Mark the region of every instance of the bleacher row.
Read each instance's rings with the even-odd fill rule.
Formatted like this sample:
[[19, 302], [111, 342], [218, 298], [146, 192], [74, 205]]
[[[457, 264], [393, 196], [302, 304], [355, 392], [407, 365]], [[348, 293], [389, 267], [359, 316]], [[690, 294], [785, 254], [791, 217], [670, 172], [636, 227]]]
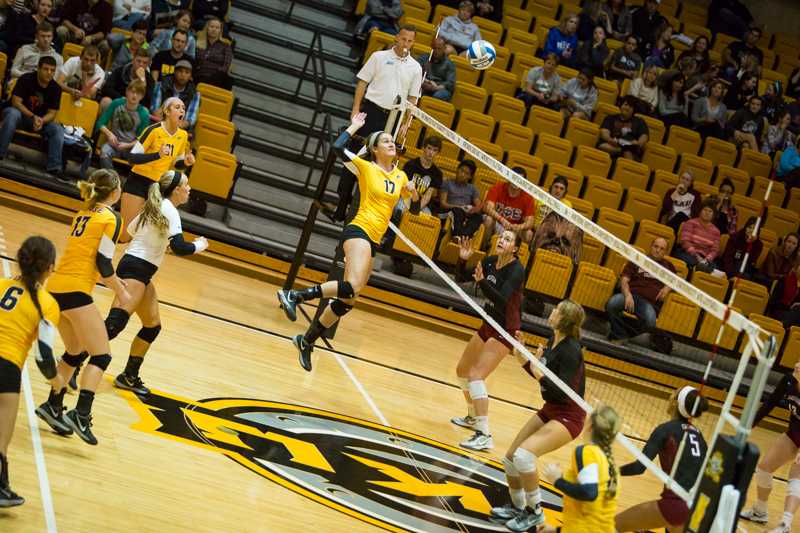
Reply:
[[[780, 153], [772, 160], [764, 154], [714, 138], [702, 139], [697, 132], [674, 125], [668, 129], [656, 118], [639, 115], [648, 125], [650, 138], [641, 163], [620, 158], [613, 162], [608, 154], [595, 148], [603, 118], [618, 113], [617, 99], [627, 93], [627, 86], [595, 77], [599, 97], [593, 120], [565, 119], [561, 113], [535, 105], [528, 109], [513, 94], [524, 85], [528, 70], [543, 63], [535, 54], [560, 16], [580, 10], [579, 6], [542, 0], [505, 1], [503, 25], [474, 16], [484, 38], [497, 45], [498, 58], [490, 70], [477, 71], [462, 57], [450, 56], [457, 68], [455, 91], [450, 102], [422, 97], [419, 107], [508, 167], [523, 166], [530, 182], [547, 189], [557, 174], [569, 179], [569, 200], [577, 211], [641, 251], [648, 248], [654, 237], [665, 237], [671, 250], [677, 236], [672, 229], [657, 222], [664, 193], [678, 183], [678, 175], [690, 169], [695, 177], [695, 189], [704, 195], [716, 194], [723, 179], [731, 179], [737, 192], [732, 197], [742, 223], [752, 216], [765, 215], [760, 237], [764, 245], [755, 265], [760, 266], [773, 244], [800, 225], [800, 190], [792, 188], [788, 194], [782, 183], [769, 180]], [[536, 251], [526, 284], [526, 290], [554, 299], [569, 297], [602, 314], [626, 261], [590, 237], [584, 237], [581, 260], [576, 269], [569, 258], [544, 250]], [[683, 261], [670, 257], [679, 275], [723, 302], [736, 287], [733, 307], [776, 336], [783, 353], [781, 364], [791, 368], [800, 357], [800, 327], [785, 331], [781, 323], [764, 315], [770, 293], [762, 285], [744, 280], [728, 280], [700, 272], [689, 273]], [[657, 329], [705, 344], [714, 343], [721, 323], [678, 294], [672, 293], [659, 314]], [[457, 261], [457, 246], [451, 242], [448, 220], [440, 242], [441, 221], [436, 217], [406, 213], [399, 227], [428, 255], [451, 265]], [[786, 79], [791, 70], [800, 65], [800, 40], [792, 36], [765, 33], [761, 38], [765, 56], [764, 69], [762, 81]], [[404, 0], [404, 23], [414, 24], [418, 30], [413, 56], [428, 52], [439, 21], [456, 10], [439, 4], [432, 13], [428, 0]], [[706, 25], [707, 6], [663, 0], [658, 9], [675, 28], [694, 38], [699, 35], [713, 38]], [[406, 136], [406, 151], [399, 164], [420, 155], [419, 147], [427, 132], [416, 120]], [[453, 174], [463, 153], [447, 141], [435, 162], [448, 176]], [[480, 164], [473, 182], [483, 196], [501, 177]], [[394, 42], [392, 36], [373, 31], [363, 59]], [[743, 351], [743, 341], [728, 327], [719, 345], [723, 349]], [[734, 38], [718, 33], [711, 51], [712, 60], [719, 61], [721, 52]], [[475, 235], [473, 263], [484, 255], [479, 249], [484, 230], [482, 226]], [[557, 70], [563, 80], [577, 76], [577, 71], [560, 65]], [[399, 239], [394, 246], [397, 252], [412, 253]], [[524, 244], [519, 257], [527, 265], [529, 251]], [[623, 43], [609, 39], [608, 44], [612, 50]], [[720, 250], [724, 250], [728, 236], [723, 235]], [[675, 40], [676, 50], [687, 48]], [[771, 186], [769, 198], [764, 202], [765, 193]]]
[[[199, 197], [220, 201], [228, 201], [240, 168], [236, 156], [232, 153], [237, 137], [237, 130], [230, 120], [233, 112], [235, 98], [233, 92], [200, 82], [196, 87], [201, 96], [197, 122], [193, 131], [192, 145], [195, 150], [196, 162], [188, 171], [193, 192]], [[79, 126], [96, 141], [97, 153], [105, 140], [103, 136], [95, 136], [95, 122], [99, 118], [100, 110], [98, 102], [86, 98], [76, 101], [70, 94], [62, 93], [60, 107], [56, 120], [64, 125]], [[67, 43], [64, 47], [62, 54], [64, 61], [72, 57], [80, 55], [83, 47], [73, 43]], [[42, 139], [39, 134], [22, 130], [16, 130], [16, 137], [24, 142], [26, 140], [37, 143]], [[4, 85], [8, 57], [0, 51], [0, 88]], [[128, 162], [115, 158], [115, 163], [127, 170]], [[114, 28], [115, 32], [130, 33]]]

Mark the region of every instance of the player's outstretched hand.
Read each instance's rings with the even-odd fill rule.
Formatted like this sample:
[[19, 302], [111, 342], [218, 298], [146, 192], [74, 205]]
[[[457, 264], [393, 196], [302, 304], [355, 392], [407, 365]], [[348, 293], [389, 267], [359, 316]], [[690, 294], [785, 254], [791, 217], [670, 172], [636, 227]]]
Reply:
[[466, 236], [458, 236], [457, 240], [459, 248], [459, 258], [466, 261], [472, 256], [474, 251], [472, 245], [472, 239]]
[[351, 121], [351, 125], [356, 127], [360, 129], [360, 128], [364, 126], [366, 119], [366, 113], [360, 112], [352, 117]]

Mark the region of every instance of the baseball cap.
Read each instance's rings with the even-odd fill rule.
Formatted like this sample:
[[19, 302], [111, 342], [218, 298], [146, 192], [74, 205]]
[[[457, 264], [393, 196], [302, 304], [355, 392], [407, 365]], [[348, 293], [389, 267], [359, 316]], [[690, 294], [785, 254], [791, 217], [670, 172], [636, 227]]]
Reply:
[[191, 70], [192, 70], [192, 66], [191, 62], [185, 59], [182, 59], [176, 62], [174, 69], [183, 68], [185, 68]]

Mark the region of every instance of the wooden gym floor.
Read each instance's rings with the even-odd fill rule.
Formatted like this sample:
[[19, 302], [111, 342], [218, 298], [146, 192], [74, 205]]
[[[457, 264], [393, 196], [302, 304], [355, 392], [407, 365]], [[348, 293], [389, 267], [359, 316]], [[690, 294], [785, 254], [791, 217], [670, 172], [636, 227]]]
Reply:
[[[274, 301], [277, 286], [191, 260], [168, 255], [156, 279], [164, 328], [143, 365], [142, 377], [155, 392], [147, 402], [115, 390], [108, 379], [99, 389], [94, 408], [94, 430], [101, 444], [92, 448], [75, 437], [61, 438], [38, 424], [48, 482], [41, 484], [24, 396], [9, 454], [12, 487], [28, 500], [24, 506], [0, 512], [0, 531], [47, 531], [45, 493], [52, 502], [52, 525], [63, 531], [301, 531], [318, 525], [329, 531], [395, 530], [446, 531], [504, 530], [480, 521], [487, 507], [505, 496], [497, 482], [499, 463], [474, 460], [452, 448], [469, 433], [450, 424], [449, 417], [465, 412], [453, 370], [466, 341], [356, 308], [347, 317], [332, 343], [336, 350], [315, 349], [313, 373], [301, 370], [289, 337], [304, 330], [307, 322], [302, 315], [294, 325], [286, 320]], [[504, 361], [488, 382], [495, 449], [482, 457], [498, 461], [520, 427], [542, 403], [536, 383], [511, 360]], [[608, 400], [624, 413], [630, 434], [643, 433], [665, 419], [663, 398], [652, 395], [634, 379], [594, 368], [586, 387], [589, 401]], [[62, 250], [68, 229], [65, 224], [0, 205], [0, 241], [4, 237], [8, 256], [13, 256], [23, 239], [33, 233], [48, 236]], [[662, 488], [652, 475], [622, 479], [619, 509], [656, 497]], [[112, 344], [114, 359], [107, 375], [112, 378], [124, 367], [129, 344], [139, 327], [136, 317]], [[28, 365], [35, 406], [46, 399], [48, 387], [32, 362]], [[770, 504], [771, 528], [780, 517], [786, 483], [777, 481]], [[110, 290], [97, 286], [93, 296], [104, 316], [111, 303]], [[568, 466], [571, 446], [541, 459]], [[758, 428], [752, 439], [763, 447], [777, 434]], [[366, 509], [379, 502], [394, 509], [380, 518]], [[416, 453], [391, 454], [388, 444], [399, 442]], [[446, 509], [467, 514], [461, 526], [449, 520]], [[629, 461], [629, 454], [617, 447], [617, 464]], [[767, 530], [743, 521], [747, 531]], [[65, 402], [72, 408], [77, 397], [70, 393]], [[397, 465], [415, 466], [407, 472]]]

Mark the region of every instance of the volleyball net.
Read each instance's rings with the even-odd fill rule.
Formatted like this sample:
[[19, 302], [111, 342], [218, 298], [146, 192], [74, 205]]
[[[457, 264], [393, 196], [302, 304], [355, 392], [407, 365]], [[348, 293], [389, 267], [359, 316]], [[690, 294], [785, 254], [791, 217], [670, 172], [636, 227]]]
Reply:
[[[774, 344], [774, 339], [746, 317], [655, 262], [648, 256], [566, 205], [455, 132], [418, 107], [402, 103], [400, 112], [404, 117], [396, 122], [395, 135], [401, 130], [400, 125], [406, 120], [418, 120], [425, 129], [425, 135], [437, 134], [463, 151], [464, 156], [491, 170], [501, 179], [513, 184], [534, 198], [539, 207], [544, 206], [613, 252], [644, 269], [651, 275], [700, 308], [720, 321], [717, 343], [726, 327], [744, 333], [744, 349], [729, 385], [727, 395], [718, 415], [707, 413], [701, 426], [709, 443], [706, 463], [718, 437], [726, 424], [732, 425], [737, 434], [747, 436], [752, 422], [752, 414], [738, 418], [731, 411], [751, 357], [755, 357], [761, 370], [754, 377], [745, 411], [754, 411], [762, 392], [766, 377], [775, 357], [769, 350]], [[624, 388], [616, 387], [603, 390], [594, 387], [599, 381], [587, 379], [585, 399], [581, 397], [536, 359], [526, 347], [510, 335], [485, 312], [482, 306], [471, 297], [406, 235], [394, 223], [390, 223], [391, 230], [479, 316], [496, 330], [543, 374], [559, 386], [565, 394], [589, 413], [600, 403], [611, 405], [623, 416], [623, 431], [617, 437], [620, 445], [691, 506], [703, 469], [692, 489], [686, 490], [673, 480], [673, 472], [667, 472], [643, 455], [638, 445], [633, 443], [625, 433], [638, 439], [646, 439], [655, 426], [666, 420], [666, 412], [655, 413], [650, 399], [644, 408], [640, 392], [626, 392]], [[645, 410], [652, 419], [651, 425], [639, 423], [635, 429], [624, 420], [625, 415], [638, 415]], [[705, 383], [712, 369], [716, 344], [712, 350], [700, 383]], [[662, 403], [666, 407], [666, 392]]]

